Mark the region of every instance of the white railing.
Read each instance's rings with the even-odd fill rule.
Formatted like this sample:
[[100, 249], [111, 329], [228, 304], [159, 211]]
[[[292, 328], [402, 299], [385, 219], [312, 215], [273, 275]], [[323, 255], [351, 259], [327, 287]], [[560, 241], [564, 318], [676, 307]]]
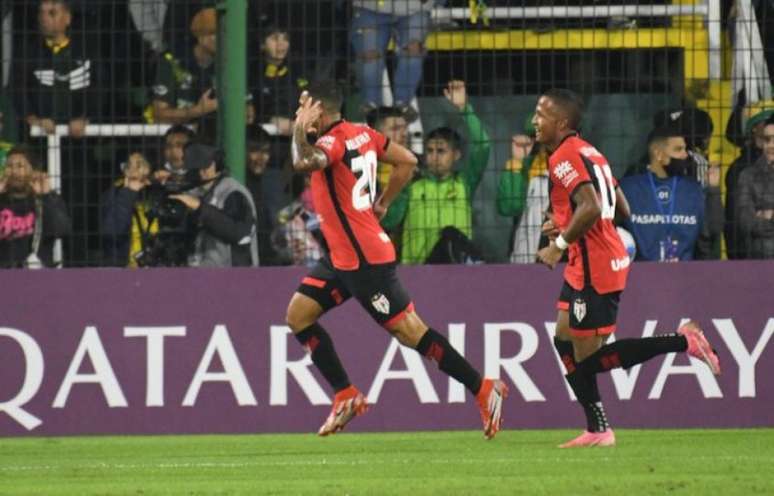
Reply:
[[[38, 126], [33, 126], [29, 134], [34, 137], [46, 137], [47, 143], [47, 168], [52, 189], [58, 192], [61, 190], [62, 151], [61, 144], [62, 138], [69, 137], [69, 129], [67, 125], [57, 125], [53, 134], [48, 134]], [[171, 125], [161, 124], [89, 124], [85, 128], [84, 137], [147, 137], [162, 136]]]
[[[485, 9], [485, 15], [491, 19], [601, 18], [614, 17], [659, 17], [688, 16], [695, 15], [704, 17], [708, 32], [709, 42], [709, 59], [710, 78], [719, 79], [721, 75], [721, 0], [705, 0], [701, 3], [692, 5], [613, 5], [567, 6], [517, 7], [493, 7]], [[433, 19], [440, 22], [454, 20], [464, 20], [470, 18], [471, 12], [469, 8], [435, 8], [432, 12]]]

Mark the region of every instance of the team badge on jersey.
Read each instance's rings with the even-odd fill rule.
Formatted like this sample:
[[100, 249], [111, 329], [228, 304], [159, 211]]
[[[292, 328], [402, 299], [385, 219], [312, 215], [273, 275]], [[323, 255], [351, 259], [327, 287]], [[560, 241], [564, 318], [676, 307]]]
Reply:
[[578, 322], [582, 321], [586, 315], [586, 305], [585, 301], [579, 298], [574, 301], [573, 306], [573, 313]]
[[374, 308], [379, 312], [386, 315], [389, 314], [390, 308], [390, 302], [384, 294], [380, 293], [375, 293], [371, 298], [371, 303]]

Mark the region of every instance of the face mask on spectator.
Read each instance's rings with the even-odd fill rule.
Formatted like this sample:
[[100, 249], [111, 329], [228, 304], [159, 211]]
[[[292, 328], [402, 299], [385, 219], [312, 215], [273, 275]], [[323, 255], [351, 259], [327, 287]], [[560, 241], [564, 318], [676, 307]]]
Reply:
[[665, 171], [669, 177], [680, 176], [685, 176], [689, 167], [690, 167], [691, 163], [690, 159], [687, 158], [685, 159], [670, 157], [669, 163], [665, 165]]

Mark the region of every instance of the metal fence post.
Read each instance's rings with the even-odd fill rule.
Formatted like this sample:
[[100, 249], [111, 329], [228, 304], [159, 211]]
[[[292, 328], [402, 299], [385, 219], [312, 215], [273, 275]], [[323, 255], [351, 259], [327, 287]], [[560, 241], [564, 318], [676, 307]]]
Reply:
[[218, 27], [217, 90], [219, 107], [218, 118], [218, 143], [225, 151], [227, 164], [233, 177], [244, 184], [246, 155], [245, 136], [246, 114], [245, 110], [247, 90], [246, 76], [247, 0], [226, 0], [218, 4]]

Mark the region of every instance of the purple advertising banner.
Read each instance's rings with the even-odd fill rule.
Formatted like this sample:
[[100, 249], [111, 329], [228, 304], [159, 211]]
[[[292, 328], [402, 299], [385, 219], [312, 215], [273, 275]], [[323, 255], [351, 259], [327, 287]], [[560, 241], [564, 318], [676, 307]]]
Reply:
[[[0, 436], [44, 435], [296, 432], [315, 432], [330, 409], [331, 391], [283, 322], [288, 301], [306, 270], [298, 268], [224, 269], [5, 271], [0, 292]], [[635, 264], [620, 306], [617, 339], [674, 331], [684, 319], [697, 319], [720, 356], [723, 374], [715, 378], [705, 365], [683, 354], [660, 356], [642, 365], [600, 376], [600, 389], [614, 427], [745, 427], [774, 426], [774, 262], [696, 262], [676, 264]], [[563, 380], [563, 369], [552, 346], [556, 299], [562, 282], [561, 273], [538, 266], [405, 266], [398, 271], [423, 320], [443, 334], [484, 374], [504, 379], [512, 391], [504, 406], [504, 428], [583, 427], [582, 413]], [[352, 431], [371, 431], [480, 428], [479, 414], [471, 396], [414, 351], [400, 346], [351, 300], [322, 318], [353, 383], [369, 397], [371, 411], [351, 425]]]

